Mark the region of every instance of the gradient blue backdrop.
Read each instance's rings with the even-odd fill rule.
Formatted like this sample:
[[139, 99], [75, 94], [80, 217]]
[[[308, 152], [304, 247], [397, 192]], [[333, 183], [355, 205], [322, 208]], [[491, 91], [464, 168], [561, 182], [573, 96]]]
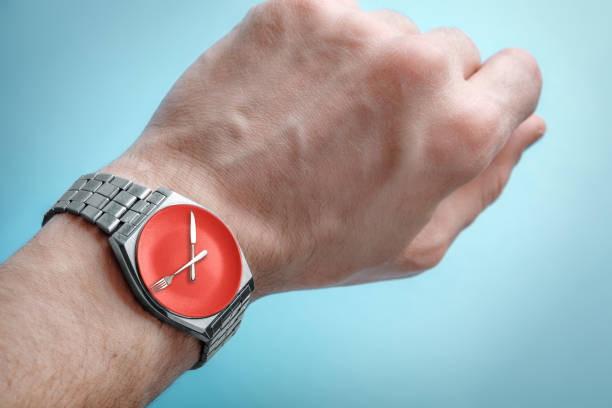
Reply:
[[[361, 286], [276, 295], [257, 302], [249, 309], [240, 332], [204, 369], [186, 374], [153, 403], [153, 407], [196, 406], [316, 406], [517, 407], [521, 406], [612, 407], [612, 271], [610, 260], [612, 221], [610, 106], [611, 2], [448, 0], [409, 2], [387, 0], [362, 2], [366, 9], [391, 7], [410, 15], [424, 31], [439, 25], [457, 25], [474, 38], [485, 57], [508, 45], [528, 48], [540, 60], [545, 85], [538, 112], [549, 121], [548, 135], [524, 156], [502, 198], [461, 235], [440, 266], [414, 279]], [[254, 2], [240, 1], [208, 2], [125, 1], [102, 2], [1, 0], [0, 5], [0, 191], [0, 260], [5, 259], [37, 232], [43, 212], [78, 174], [95, 170], [117, 156], [133, 142], [172, 83], [197, 56], [236, 24]]]

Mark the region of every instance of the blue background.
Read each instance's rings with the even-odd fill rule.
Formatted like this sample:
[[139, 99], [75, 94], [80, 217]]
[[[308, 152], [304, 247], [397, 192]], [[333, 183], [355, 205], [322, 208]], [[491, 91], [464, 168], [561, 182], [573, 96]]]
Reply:
[[[521, 406], [612, 407], [612, 270], [610, 263], [612, 141], [610, 133], [611, 2], [599, 1], [403, 1], [362, 2], [366, 9], [391, 7], [410, 15], [424, 31], [439, 25], [456, 25], [473, 37], [485, 57], [508, 45], [529, 49], [539, 60], [545, 79], [539, 113], [548, 120], [548, 134], [524, 156], [502, 197], [462, 234], [439, 267], [417, 278], [360, 286], [275, 295], [252, 304], [239, 333], [204, 369], [186, 374], [152, 404], [155, 408], [193, 402], [198, 406], [391, 406], [516, 407]], [[0, 130], [0, 191], [0, 261], [8, 257], [37, 231], [43, 213], [78, 174], [95, 170], [117, 156], [133, 142], [172, 83], [193, 60], [241, 19], [252, 2], [140, 1], [89, 2], [1, 0], [0, 5]]]

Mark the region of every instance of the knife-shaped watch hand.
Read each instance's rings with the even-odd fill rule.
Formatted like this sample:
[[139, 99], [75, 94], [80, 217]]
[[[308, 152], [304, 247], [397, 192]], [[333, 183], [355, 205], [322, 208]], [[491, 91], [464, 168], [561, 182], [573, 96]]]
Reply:
[[[196, 240], [196, 226], [195, 219], [193, 211], [191, 211], [190, 218], [190, 231], [191, 253], [191, 259], [195, 258], [194, 257]], [[196, 277], [195, 270], [195, 264], [192, 264], [190, 268], [190, 281], [195, 281]]]

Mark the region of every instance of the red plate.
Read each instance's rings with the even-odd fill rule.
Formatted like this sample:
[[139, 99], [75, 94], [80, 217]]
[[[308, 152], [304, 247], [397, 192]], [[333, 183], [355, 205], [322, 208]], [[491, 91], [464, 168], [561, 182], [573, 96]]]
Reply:
[[175, 205], [160, 210], [149, 220], [141, 231], [137, 246], [137, 259], [140, 275], [147, 289], [164, 276], [171, 274], [188, 262], [191, 258], [190, 231], [190, 212], [193, 211], [196, 223], [197, 241], [195, 248], [195, 255], [206, 248], [209, 254], [196, 263], [196, 281], [189, 281], [189, 267], [175, 276], [169, 287], [158, 292], [149, 292], [164, 307], [179, 315], [192, 318], [200, 318], [218, 313], [234, 298], [238, 290], [242, 273], [242, 263], [239, 248], [231, 232], [217, 217], [202, 208], [190, 205]]

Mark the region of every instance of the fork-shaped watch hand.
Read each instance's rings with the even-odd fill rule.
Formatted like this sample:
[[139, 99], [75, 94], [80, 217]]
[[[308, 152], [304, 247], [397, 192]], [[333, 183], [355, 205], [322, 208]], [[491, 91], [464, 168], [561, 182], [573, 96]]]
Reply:
[[172, 274], [163, 277], [152, 285], [150, 287], [151, 291], [157, 292], [166, 288], [171, 284], [172, 280], [176, 275], [192, 265], [206, 256], [208, 252], [207, 250], [204, 250], [199, 253], [191, 260], [175, 272]]

